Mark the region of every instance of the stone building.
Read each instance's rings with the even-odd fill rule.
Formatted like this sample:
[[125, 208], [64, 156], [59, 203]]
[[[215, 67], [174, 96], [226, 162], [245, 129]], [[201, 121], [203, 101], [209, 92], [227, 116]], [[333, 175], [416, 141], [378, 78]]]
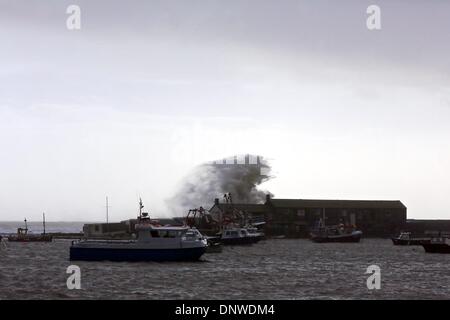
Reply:
[[362, 230], [365, 236], [380, 236], [384, 237], [394, 235], [403, 229], [406, 225], [407, 209], [401, 201], [371, 200], [324, 200], [302, 199], [272, 199], [267, 195], [265, 206], [266, 208], [266, 233], [269, 235], [283, 235], [295, 237], [303, 237], [308, 236], [309, 230], [321, 219], [328, 225], [335, 225], [341, 223], [355, 225], [358, 229]]

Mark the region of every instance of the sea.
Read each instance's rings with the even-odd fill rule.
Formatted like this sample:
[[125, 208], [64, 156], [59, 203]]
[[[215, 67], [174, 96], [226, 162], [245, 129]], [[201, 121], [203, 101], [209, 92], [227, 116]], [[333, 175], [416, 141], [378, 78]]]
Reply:
[[[51, 243], [9, 243], [5, 241], [0, 242], [0, 299], [197, 299], [398, 299], [450, 299], [450, 254], [427, 254], [421, 246], [394, 246], [390, 239], [362, 239], [360, 243], [343, 243], [317, 244], [305, 239], [273, 239], [264, 240], [250, 246], [225, 246], [222, 253], [205, 254], [199, 262], [132, 262], [81, 262], [69, 261], [70, 240], [56, 240]], [[83, 222], [65, 223], [48, 222], [47, 232], [80, 232]], [[80, 289], [68, 289], [67, 282], [69, 277], [68, 268], [74, 265], [80, 268]], [[0, 233], [12, 233], [21, 223], [0, 223]], [[39, 223], [32, 223], [28, 226], [39, 232]]]

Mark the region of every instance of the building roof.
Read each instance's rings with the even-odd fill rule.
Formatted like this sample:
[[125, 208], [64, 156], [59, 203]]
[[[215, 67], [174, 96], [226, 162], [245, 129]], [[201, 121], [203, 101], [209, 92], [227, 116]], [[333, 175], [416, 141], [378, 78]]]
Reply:
[[402, 202], [398, 200], [389, 201], [385, 200], [331, 200], [309, 199], [271, 199], [267, 201], [274, 207], [285, 208], [343, 208], [341, 209], [349, 208], [359, 208], [363, 209], [372, 208], [387, 208], [391, 209], [396, 208], [400, 208], [402, 209], [406, 208]]
[[216, 206], [222, 211], [233, 208], [242, 211], [250, 213], [262, 213], [266, 212], [266, 206], [263, 204], [242, 204], [218, 203], [220, 204], [215, 204], [210, 210]]

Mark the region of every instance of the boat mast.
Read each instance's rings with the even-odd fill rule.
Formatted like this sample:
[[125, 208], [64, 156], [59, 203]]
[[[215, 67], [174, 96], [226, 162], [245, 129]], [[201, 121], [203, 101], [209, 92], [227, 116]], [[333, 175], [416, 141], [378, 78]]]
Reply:
[[45, 221], [45, 213], [43, 213], [43, 234], [45, 235], [46, 234]]
[[108, 196], [106, 196], [106, 222], [108, 225], [109, 221], [109, 207], [108, 200]]
[[139, 218], [142, 218], [142, 209], [144, 208], [143, 203], [141, 198], [139, 198], [140, 202], [139, 200]]
[[27, 220], [28, 219], [24, 218], [25, 228], [25, 233], [26, 235], [28, 230], [27, 225]]
[[323, 208], [323, 226], [324, 228], [326, 224], [325, 223], [326, 219], [325, 212], [325, 208]]

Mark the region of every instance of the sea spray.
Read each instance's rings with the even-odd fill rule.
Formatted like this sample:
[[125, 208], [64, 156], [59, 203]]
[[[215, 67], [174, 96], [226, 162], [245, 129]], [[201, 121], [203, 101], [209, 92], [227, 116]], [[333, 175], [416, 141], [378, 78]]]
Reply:
[[203, 164], [196, 167], [187, 175], [181, 183], [180, 187], [173, 197], [167, 201], [170, 209], [173, 215], [179, 215], [188, 209], [203, 206], [208, 209], [212, 204], [215, 198], [222, 198], [225, 193], [231, 193], [232, 197], [234, 203], [264, 203], [266, 196], [269, 192], [258, 188], [261, 184], [271, 178], [270, 172], [271, 168], [268, 162], [260, 156], [248, 155], [243, 156], [236, 156]]

